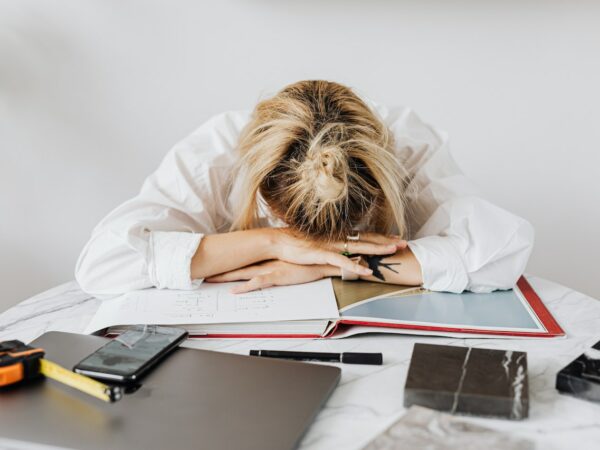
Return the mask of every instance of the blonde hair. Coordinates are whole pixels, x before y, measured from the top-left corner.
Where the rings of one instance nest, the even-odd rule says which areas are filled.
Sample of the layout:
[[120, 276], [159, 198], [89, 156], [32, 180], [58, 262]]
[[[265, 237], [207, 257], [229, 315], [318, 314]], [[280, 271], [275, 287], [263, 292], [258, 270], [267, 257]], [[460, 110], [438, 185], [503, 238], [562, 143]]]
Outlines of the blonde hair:
[[257, 224], [257, 203], [260, 194], [276, 216], [286, 222], [288, 226], [312, 239], [323, 240], [342, 240], [360, 223], [378, 232], [391, 233], [395, 226], [402, 237], [406, 234], [405, 209], [403, 197], [405, 173], [393, 152], [393, 137], [388, 129], [359, 97], [346, 87], [333, 81], [299, 81], [286, 87], [273, 97], [257, 104], [250, 122], [242, 133], [238, 147], [240, 158], [237, 174], [241, 178], [243, 199], [231, 229], [251, 229]]

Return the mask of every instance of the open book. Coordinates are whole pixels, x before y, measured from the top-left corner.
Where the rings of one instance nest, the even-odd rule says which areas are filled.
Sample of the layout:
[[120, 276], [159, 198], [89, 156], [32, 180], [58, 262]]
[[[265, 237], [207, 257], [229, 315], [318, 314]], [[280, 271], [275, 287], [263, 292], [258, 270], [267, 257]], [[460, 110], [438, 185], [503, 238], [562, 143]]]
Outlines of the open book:
[[149, 289], [132, 292], [104, 301], [86, 329], [87, 334], [107, 329], [109, 335], [119, 334], [132, 325], [145, 324], [176, 325], [187, 329], [191, 337], [269, 338], [337, 338], [371, 332], [437, 335], [457, 337], [551, 337], [564, 336], [564, 332], [524, 277], [521, 277], [514, 289], [483, 294], [469, 293], [458, 294], [434, 292], [418, 288], [361, 281], [322, 280], [301, 285], [277, 287], [236, 295], [228, 292], [235, 283], [203, 284], [198, 290], [182, 291]]

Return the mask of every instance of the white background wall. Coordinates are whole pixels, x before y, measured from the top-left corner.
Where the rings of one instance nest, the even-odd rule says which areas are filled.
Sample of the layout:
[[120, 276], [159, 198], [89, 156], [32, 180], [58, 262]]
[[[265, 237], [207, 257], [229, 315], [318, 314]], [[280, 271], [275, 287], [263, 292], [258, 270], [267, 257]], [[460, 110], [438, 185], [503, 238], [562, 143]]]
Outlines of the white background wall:
[[456, 159], [468, 175], [478, 182], [491, 200], [529, 219], [537, 229], [537, 242], [528, 270], [599, 297], [600, 205], [600, 113], [600, 2], [511, 0], [295, 1], [262, 0], [176, 1], [48, 1], [0, 0], [0, 305], [2, 309], [37, 292], [71, 279], [74, 263], [93, 226], [112, 208], [137, 192], [144, 177], [154, 169], [167, 149], [208, 117], [223, 110], [252, 107], [259, 98], [299, 79], [318, 78], [336, 80], [357, 88], [381, 103], [411, 105], [428, 121], [450, 133]]

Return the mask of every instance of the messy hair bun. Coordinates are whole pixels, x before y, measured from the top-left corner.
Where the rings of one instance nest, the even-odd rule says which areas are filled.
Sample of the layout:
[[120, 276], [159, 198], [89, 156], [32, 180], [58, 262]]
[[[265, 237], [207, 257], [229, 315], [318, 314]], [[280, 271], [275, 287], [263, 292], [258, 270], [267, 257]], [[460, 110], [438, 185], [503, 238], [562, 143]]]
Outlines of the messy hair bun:
[[364, 224], [380, 232], [391, 232], [395, 227], [402, 236], [405, 232], [404, 205], [401, 186], [404, 173], [393, 152], [393, 143], [390, 132], [361, 99], [348, 88], [336, 83], [324, 81], [301, 81], [285, 88], [274, 97], [259, 103], [254, 110], [252, 119], [242, 134], [239, 145], [241, 155], [238, 175], [242, 177], [244, 193], [248, 193], [232, 229], [247, 229], [255, 226], [257, 197], [260, 193], [273, 212], [295, 230], [315, 239], [336, 240], [345, 238], [359, 224]]
[[347, 194], [348, 182], [347, 178], [348, 170], [348, 163], [344, 153], [343, 149], [337, 146], [323, 142], [323, 137], [330, 128], [336, 124], [332, 124], [324, 128], [314, 139], [307, 151], [304, 161], [298, 164], [298, 169], [300, 176], [296, 182], [300, 185], [298, 188], [303, 190], [317, 202], [326, 203], [336, 202], [342, 200]]

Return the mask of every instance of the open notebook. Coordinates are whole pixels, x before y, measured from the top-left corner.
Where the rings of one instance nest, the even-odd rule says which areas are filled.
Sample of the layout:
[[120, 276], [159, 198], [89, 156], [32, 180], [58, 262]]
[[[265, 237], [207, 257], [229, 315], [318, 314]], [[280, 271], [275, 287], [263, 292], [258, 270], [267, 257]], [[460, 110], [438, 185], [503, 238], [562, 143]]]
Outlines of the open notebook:
[[245, 294], [232, 295], [228, 291], [234, 283], [204, 284], [196, 291], [174, 291], [151, 289], [136, 291], [104, 301], [86, 329], [87, 334], [107, 329], [107, 334], [118, 334], [135, 324], [177, 325], [187, 329], [191, 337], [269, 338], [341, 338], [361, 333], [376, 332], [437, 335], [457, 337], [551, 337], [564, 336], [564, 332], [525, 278], [521, 277], [514, 289], [486, 294], [467, 293], [459, 294], [433, 292], [422, 289], [361, 281], [322, 280], [301, 285], [270, 288]]

